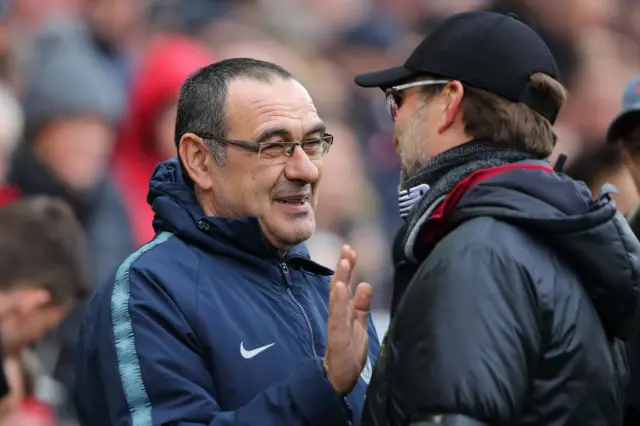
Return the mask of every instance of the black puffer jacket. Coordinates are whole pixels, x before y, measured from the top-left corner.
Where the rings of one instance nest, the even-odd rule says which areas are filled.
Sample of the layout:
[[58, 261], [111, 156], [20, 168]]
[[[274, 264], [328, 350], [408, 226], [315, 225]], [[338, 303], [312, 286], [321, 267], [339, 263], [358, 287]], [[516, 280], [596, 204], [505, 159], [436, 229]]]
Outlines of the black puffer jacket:
[[[461, 192], [458, 188], [450, 193], [444, 204], [443, 236], [433, 237], [433, 230], [440, 223], [434, 219], [417, 228], [406, 230], [415, 236], [401, 250], [404, 256], [397, 263], [396, 286], [407, 288], [395, 311], [367, 394], [363, 426], [454, 424], [458, 425], [488, 425], [593, 426], [621, 425], [627, 366], [622, 340], [636, 333], [639, 310], [640, 245], [606, 193], [594, 202], [587, 187], [564, 176], [547, 171], [512, 168], [487, 178]], [[458, 193], [458, 199], [451, 201], [451, 193]]]

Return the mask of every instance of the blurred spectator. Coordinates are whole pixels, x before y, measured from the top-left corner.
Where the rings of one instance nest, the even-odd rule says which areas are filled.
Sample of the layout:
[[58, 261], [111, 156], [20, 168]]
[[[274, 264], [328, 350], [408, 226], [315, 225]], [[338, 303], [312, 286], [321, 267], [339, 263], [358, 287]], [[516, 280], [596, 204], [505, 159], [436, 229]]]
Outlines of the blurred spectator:
[[20, 359], [14, 355], [9, 357], [8, 356], [3, 359], [2, 365], [4, 376], [6, 379], [9, 393], [0, 400], [0, 426], [11, 426], [16, 424], [11, 422], [13, 415], [18, 409], [25, 396], [24, 381], [22, 366]]
[[620, 95], [624, 90], [625, 85], [636, 71], [637, 63], [634, 58], [627, 57], [624, 61], [616, 51], [617, 39], [605, 31], [595, 31], [588, 37], [583, 38], [579, 44], [582, 58], [581, 67], [575, 76], [571, 93], [571, 99], [562, 117], [565, 123], [569, 122], [585, 144], [601, 141], [610, 123], [619, 111], [620, 105]]
[[30, 367], [35, 356], [29, 351], [25, 349], [19, 357], [14, 357], [6, 359], [4, 363], [4, 370], [11, 388], [11, 395], [0, 403], [0, 426], [58, 426], [55, 417], [55, 412], [46, 404], [38, 400], [34, 396], [34, 388], [37, 372]]
[[[133, 245], [127, 214], [107, 173], [107, 166], [111, 154], [115, 127], [119, 123], [121, 101], [117, 84], [105, 68], [103, 60], [94, 53], [82, 27], [71, 21], [61, 21], [45, 29], [38, 39], [35, 61], [30, 64], [24, 101], [25, 119], [25, 136], [13, 160], [8, 180], [24, 194], [45, 194], [62, 198], [69, 203], [84, 229], [89, 252], [88, 262], [91, 283], [95, 284], [104, 281], [113, 268], [129, 253]], [[56, 339], [60, 347], [60, 359], [56, 368], [56, 378], [72, 390], [76, 341], [82, 310], [79, 306], [64, 322], [58, 331]]]
[[150, 2], [149, 9], [149, 23], [151, 31], [155, 30], [181, 33], [192, 36], [201, 35], [211, 30], [215, 31], [218, 23], [224, 17], [232, 10], [232, 6], [237, 6], [243, 1], [239, 0], [189, 0], [188, 5], [182, 0], [156, 0]]
[[22, 109], [19, 103], [5, 87], [0, 86], [0, 204], [2, 204], [2, 189], [7, 173], [11, 156], [21, 137], [24, 125], [24, 118]]
[[[636, 194], [640, 188], [640, 74], [628, 81], [623, 92], [620, 112], [611, 123], [607, 133], [607, 140], [610, 146], [615, 147], [621, 152], [621, 156], [635, 186]], [[636, 425], [640, 423], [640, 339], [636, 338], [629, 342], [627, 352], [630, 375], [630, 379], [626, 391], [626, 399], [627, 403], [625, 425]], [[640, 204], [636, 196], [635, 202], [627, 212], [629, 224], [636, 236], [640, 238]], [[629, 188], [620, 188], [623, 194], [631, 192]]]
[[629, 170], [623, 163], [623, 156], [622, 147], [618, 144], [607, 144], [600, 142], [579, 154], [565, 170], [566, 174], [576, 180], [583, 181], [591, 190], [595, 199], [605, 184], [612, 184], [621, 192], [611, 195], [616, 202], [616, 206], [619, 211], [626, 215], [640, 202], [640, 196]]
[[16, 360], [22, 350], [33, 343], [62, 320], [76, 302], [82, 300], [89, 292], [85, 271], [85, 248], [82, 230], [71, 209], [61, 200], [41, 196], [26, 198], [0, 208], [0, 316], [0, 333], [5, 364], [11, 395], [0, 404], [0, 419], [15, 410], [23, 395], [23, 391], [15, 375]]
[[123, 89], [127, 88], [133, 65], [133, 57], [141, 47], [146, 29], [146, 19], [150, 0], [82, 0], [84, 4], [84, 14], [95, 50], [105, 61], [109, 67], [109, 71], [118, 77]]
[[152, 227], [153, 213], [146, 201], [146, 197], [152, 172], [157, 164], [176, 155], [174, 133], [177, 103], [180, 87], [187, 76], [199, 68], [213, 62], [213, 56], [210, 51], [191, 39], [181, 36], [167, 36], [153, 40], [133, 79], [128, 106], [128, 112], [124, 118], [120, 134], [114, 152], [113, 173], [128, 210], [128, 214], [138, 245], [142, 245], [153, 238], [154, 232]]
[[572, 87], [573, 79], [579, 64], [579, 53], [576, 48], [576, 42], [596, 26], [609, 24], [616, 14], [619, 4], [619, 0], [562, 0], [541, 2], [536, 0], [497, 0], [491, 9], [501, 13], [514, 12], [525, 22], [535, 29], [545, 40], [557, 60], [560, 71], [560, 75], [565, 86]]

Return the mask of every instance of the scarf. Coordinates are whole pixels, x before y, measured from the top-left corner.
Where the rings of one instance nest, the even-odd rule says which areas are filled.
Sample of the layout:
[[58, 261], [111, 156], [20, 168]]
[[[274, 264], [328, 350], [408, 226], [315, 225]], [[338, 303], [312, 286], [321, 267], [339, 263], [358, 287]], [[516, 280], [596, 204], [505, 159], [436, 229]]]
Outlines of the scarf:
[[396, 239], [396, 245], [400, 245], [403, 254], [412, 260], [413, 254], [407, 252], [406, 248], [411, 248], [417, 237], [416, 233], [422, 226], [431, 212], [459, 182], [477, 170], [528, 160], [538, 159], [533, 155], [511, 148], [498, 146], [490, 141], [478, 140], [473, 140], [441, 153], [428, 162], [420, 171], [406, 181], [401, 187], [399, 198], [400, 210], [405, 222]]
[[430, 215], [454, 188], [460, 182], [471, 174], [479, 170], [538, 158], [533, 155], [511, 148], [500, 147], [488, 141], [473, 140], [441, 153], [432, 159], [416, 174], [410, 178], [401, 186], [399, 196], [400, 210], [405, 222], [396, 236], [393, 246], [393, 258], [395, 269], [394, 285], [392, 297], [391, 312], [392, 318], [407, 286], [420, 265], [421, 260], [427, 257], [434, 246], [435, 242], [418, 249], [417, 241]]

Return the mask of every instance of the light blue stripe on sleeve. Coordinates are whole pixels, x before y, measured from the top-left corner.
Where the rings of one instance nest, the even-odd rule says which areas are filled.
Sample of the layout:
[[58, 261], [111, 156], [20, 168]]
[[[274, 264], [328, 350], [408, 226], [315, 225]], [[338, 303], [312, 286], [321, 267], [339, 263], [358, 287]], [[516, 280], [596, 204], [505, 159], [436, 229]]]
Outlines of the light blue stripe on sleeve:
[[153, 426], [151, 408], [151, 403], [143, 383], [139, 359], [137, 353], [135, 344], [131, 318], [129, 311], [130, 288], [129, 273], [132, 264], [141, 256], [154, 247], [167, 241], [174, 234], [167, 232], [163, 232], [128, 257], [117, 270], [111, 297], [111, 314], [119, 373], [125, 396], [130, 412], [132, 426]]

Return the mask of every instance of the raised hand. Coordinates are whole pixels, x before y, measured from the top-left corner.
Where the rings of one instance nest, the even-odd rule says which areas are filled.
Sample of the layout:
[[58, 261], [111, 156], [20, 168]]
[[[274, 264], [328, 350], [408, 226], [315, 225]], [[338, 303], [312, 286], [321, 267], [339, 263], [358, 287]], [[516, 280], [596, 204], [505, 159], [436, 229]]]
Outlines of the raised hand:
[[356, 252], [348, 246], [344, 246], [334, 275], [330, 286], [329, 311], [326, 352], [324, 360], [324, 366], [329, 380], [338, 394], [343, 396], [349, 393], [355, 385], [366, 363], [368, 348], [368, 317], [372, 292], [371, 286], [367, 283], [361, 283], [356, 286], [353, 292], [350, 287], [351, 278], [356, 264]]

